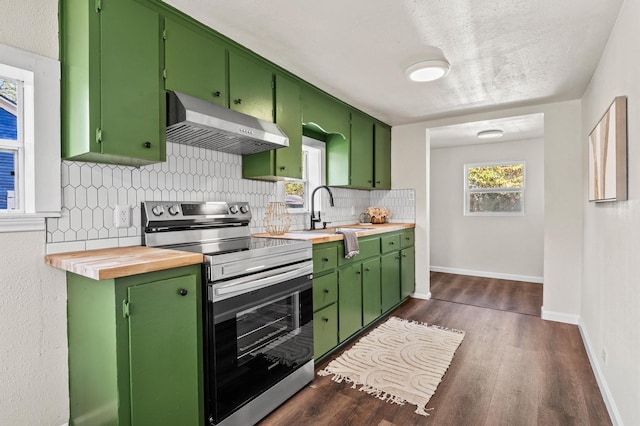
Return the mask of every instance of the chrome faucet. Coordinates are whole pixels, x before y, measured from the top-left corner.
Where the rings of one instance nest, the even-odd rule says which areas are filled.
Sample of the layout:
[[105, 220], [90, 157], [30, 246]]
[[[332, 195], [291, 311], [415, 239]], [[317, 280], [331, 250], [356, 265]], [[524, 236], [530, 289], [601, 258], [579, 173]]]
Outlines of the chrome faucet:
[[315, 193], [322, 188], [326, 189], [329, 194], [329, 198], [330, 206], [334, 207], [334, 202], [333, 195], [329, 187], [325, 185], [320, 186], [316, 187], [313, 191], [311, 195], [311, 213], [310, 230], [315, 230], [315, 224], [321, 222], [321, 213], [322, 212], [318, 211], [317, 219], [315, 215], [314, 200]]

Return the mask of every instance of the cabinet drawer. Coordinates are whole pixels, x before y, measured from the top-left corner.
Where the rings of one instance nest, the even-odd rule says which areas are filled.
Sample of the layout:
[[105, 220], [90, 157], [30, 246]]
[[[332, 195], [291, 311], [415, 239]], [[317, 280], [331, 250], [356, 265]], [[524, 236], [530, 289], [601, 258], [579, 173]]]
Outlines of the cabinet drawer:
[[319, 311], [314, 314], [314, 358], [316, 359], [323, 355], [338, 345], [338, 336], [337, 305], [335, 303]]
[[377, 237], [373, 238], [359, 239], [359, 254], [349, 259], [344, 259], [344, 245], [340, 243], [339, 249], [338, 265], [348, 264], [357, 261], [363, 260], [370, 257], [376, 256], [380, 254], [380, 238]]
[[337, 265], [337, 246], [332, 246], [313, 250], [313, 264], [314, 274], [317, 274], [335, 269]]
[[400, 234], [401, 240], [401, 248], [403, 249], [409, 247], [414, 246], [414, 230], [412, 229], [406, 229]]
[[313, 307], [314, 311], [331, 304], [337, 301], [338, 287], [338, 279], [337, 272], [335, 272], [313, 279]]
[[381, 252], [386, 253], [397, 250], [401, 249], [400, 240], [400, 234], [393, 234], [395, 235], [384, 236], [380, 238], [381, 242]]

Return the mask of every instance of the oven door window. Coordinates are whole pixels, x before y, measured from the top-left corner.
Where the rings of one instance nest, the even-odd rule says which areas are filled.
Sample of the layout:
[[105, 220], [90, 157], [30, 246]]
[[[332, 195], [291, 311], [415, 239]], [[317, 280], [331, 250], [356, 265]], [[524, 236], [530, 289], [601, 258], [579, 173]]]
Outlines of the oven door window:
[[221, 301], [213, 305], [214, 316], [213, 351], [214, 376], [213, 393], [216, 420], [220, 421], [257, 396], [312, 359], [313, 353], [312, 292], [309, 278], [304, 277]]

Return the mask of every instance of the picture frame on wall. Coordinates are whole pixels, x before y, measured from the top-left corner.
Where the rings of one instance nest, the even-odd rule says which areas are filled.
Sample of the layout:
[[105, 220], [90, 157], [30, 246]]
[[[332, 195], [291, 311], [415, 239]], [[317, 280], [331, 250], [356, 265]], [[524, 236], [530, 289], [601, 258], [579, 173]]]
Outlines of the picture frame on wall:
[[588, 140], [589, 149], [588, 160], [588, 189], [590, 202], [607, 202], [627, 200], [627, 96], [616, 97], [590, 134]]

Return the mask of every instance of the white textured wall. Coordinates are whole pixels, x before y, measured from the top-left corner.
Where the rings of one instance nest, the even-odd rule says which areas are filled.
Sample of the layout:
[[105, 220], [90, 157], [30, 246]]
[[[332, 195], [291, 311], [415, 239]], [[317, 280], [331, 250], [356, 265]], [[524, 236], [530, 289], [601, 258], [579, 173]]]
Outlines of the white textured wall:
[[[515, 275], [524, 280], [542, 279], [543, 273], [544, 217], [544, 139], [529, 140], [435, 149], [431, 150], [431, 233], [430, 250], [432, 267], [446, 268], [480, 272], [490, 275]], [[463, 216], [464, 164], [493, 161], [526, 161], [525, 216]]]
[[[429, 255], [429, 146], [427, 129], [437, 127], [491, 119], [540, 113], [544, 113], [545, 127], [544, 159], [545, 165], [545, 180], [544, 280], [544, 318], [577, 323], [580, 307], [582, 260], [582, 178], [580, 100], [495, 111], [394, 127], [392, 135], [392, 170], [393, 186], [399, 188], [412, 187], [416, 189], [416, 251], [417, 265], [423, 260], [428, 265]], [[421, 293], [429, 293], [428, 273], [424, 278], [425, 267], [417, 267], [416, 275], [417, 287]]]
[[[59, 426], [68, 420], [68, 400], [65, 274], [44, 265], [45, 231], [39, 232], [0, 234], [0, 256], [2, 263], [0, 270], [0, 425]], [[0, 42], [54, 59], [58, 59], [57, 14], [57, 1], [52, 0], [1, 1], [2, 11], [0, 18]]]
[[[587, 168], [583, 172], [584, 240], [584, 266], [581, 316], [599, 365], [617, 407], [620, 418], [626, 425], [640, 425], [640, 327], [640, 177], [640, 49], [635, 41], [640, 39], [640, 2], [635, 0], [625, 0], [599, 65], [582, 100], [582, 119], [583, 163], [587, 162], [587, 137], [606, 109], [616, 96], [624, 95], [628, 96], [628, 163], [629, 201], [597, 204], [587, 202]], [[607, 363], [603, 357], [603, 351], [607, 352]]]
[[415, 225], [416, 288], [415, 297], [430, 298], [429, 269], [429, 193], [429, 179], [428, 168], [430, 152], [429, 132], [422, 122], [414, 125], [397, 126], [392, 128], [392, 189], [415, 189]]

